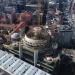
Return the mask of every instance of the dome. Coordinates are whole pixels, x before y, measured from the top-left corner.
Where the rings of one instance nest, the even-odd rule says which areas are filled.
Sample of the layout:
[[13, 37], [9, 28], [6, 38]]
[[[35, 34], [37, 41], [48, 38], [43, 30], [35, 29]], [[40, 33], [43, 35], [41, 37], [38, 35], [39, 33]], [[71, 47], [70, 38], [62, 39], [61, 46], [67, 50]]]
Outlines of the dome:
[[48, 36], [48, 33], [44, 31], [41, 27], [35, 27], [27, 33], [27, 36], [32, 39], [37, 40], [47, 40]]
[[25, 35], [24, 40], [24, 44], [26, 44], [30, 46], [37, 47], [45, 47], [48, 43], [50, 39], [50, 37], [48, 33], [41, 27], [34, 27]]

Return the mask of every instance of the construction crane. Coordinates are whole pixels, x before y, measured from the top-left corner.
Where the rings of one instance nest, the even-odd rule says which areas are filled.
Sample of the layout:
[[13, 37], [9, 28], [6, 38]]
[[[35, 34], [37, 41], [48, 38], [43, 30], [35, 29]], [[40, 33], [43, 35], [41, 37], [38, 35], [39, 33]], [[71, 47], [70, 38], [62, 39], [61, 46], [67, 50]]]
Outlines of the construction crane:
[[32, 15], [30, 12], [23, 12], [25, 13], [21, 13], [19, 18], [20, 22], [19, 24], [0, 24], [0, 29], [1, 27], [6, 28], [12, 28], [13, 30], [10, 34], [14, 33], [15, 32], [20, 31], [18, 30], [24, 27], [29, 26], [27, 25], [26, 25], [29, 20], [30, 22]]
[[6, 28], [12, 28], [13, 30], [11, 33], [11, 34], [15, 32], [19, 31], [19, 29], [25, 27], [26, 26], [25, 23], [21, 22], [20, 24], [9, 24], [11, 25], [7, 24], [0, 24], [0, 29], [1, 27]]
[[[20, 23], [18, 24], [0, 24], [0, 28], [9, 28], [14, 29], [12, 31], [8, 33], [9, 34], [5, 36], [4, 32], [2, 35], [5, 37], [6, 37], [7, 41], [10, 41], [11, 35], [14, 33], [21, 32], [19, 31], [23, 28], [30, 27], [27, 25], [27, 21], [29, 21], [32, 15], [30, 14], [32, 13], [25, 12], [23, 13], [21, 13], [20, 16]], [[5, 32], [6, 32], [6, 31], [5, 30]]]
[[[2, 47], [4, 43], [5, 44], [6, 42], [6, 44], [10, 44], [11, 42], [11, 35], [20, 31], [20, 29], [23, 29], [21, 28], [26, 27], [26, 24], [22, 22], [21, 23], [17, 25], [17, 24], [8, 25], [6, 24], [0, 24], [0, 27], [7, 28], [12, 28], [14, 30], [10, 32], [11, 33], [7, 32], [8, 34], [7, 33], [6, 35], [6, 31], [1, 32], [0, 37], [1, 38], [2, 38], [0, 42], [4, 40], [3, 37], [7, 40], [6, 41], [2, 43]], [[1, 47], [0, 46], [0, 48], [1, 48]]]

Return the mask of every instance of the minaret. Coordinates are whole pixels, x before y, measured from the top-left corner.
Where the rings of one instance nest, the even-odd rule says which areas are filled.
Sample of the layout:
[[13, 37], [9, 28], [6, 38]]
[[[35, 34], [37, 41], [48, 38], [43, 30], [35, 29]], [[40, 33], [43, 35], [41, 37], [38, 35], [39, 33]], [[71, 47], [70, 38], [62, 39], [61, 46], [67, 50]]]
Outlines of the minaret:
[[40, 17], [40, 13], [41, 9], [40, 10], [41, 6], [40, 0], [36, 0], [37, 4], [36, 12], [37, 20], [37, 24], [38, 22], [37, 26], [41, 25], [40, 24], [40, 19], [41, 21]]

